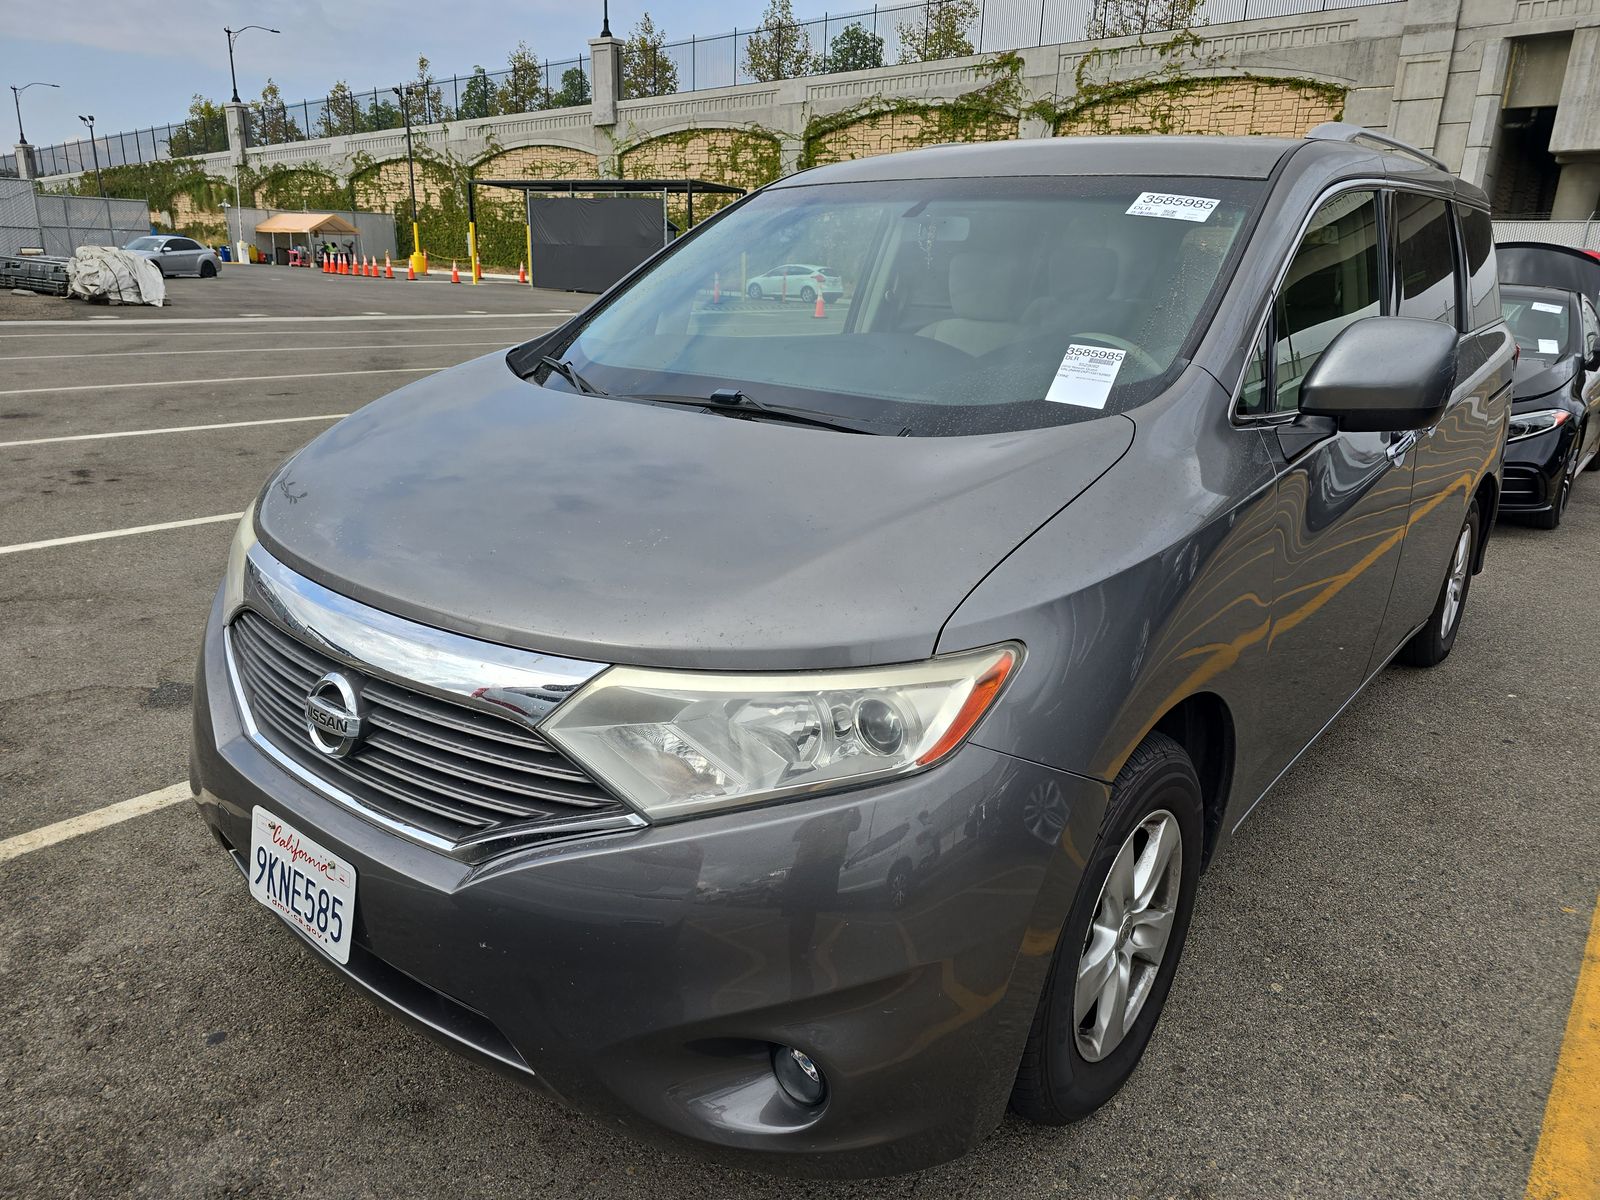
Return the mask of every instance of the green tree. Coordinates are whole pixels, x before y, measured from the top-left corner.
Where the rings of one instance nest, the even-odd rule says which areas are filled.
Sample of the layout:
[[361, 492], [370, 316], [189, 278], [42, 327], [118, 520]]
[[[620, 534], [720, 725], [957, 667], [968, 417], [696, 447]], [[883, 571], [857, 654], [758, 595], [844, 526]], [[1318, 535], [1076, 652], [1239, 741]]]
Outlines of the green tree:
[[442, 90], [437, 86], [427, 56], [418, 55], [417, 78], [402, 86], [407, 93], [407, 101], [410, 111], [410, 119], [413, 124], [436, 124], [452, 119], [450, 109], [444, 104]]
[[374, 131], [402, 128], [404, 122], [402, 113], [398, 105], [392, 98], [392, 92], [382, 92], [368, 95], [364, 118], [368, 129]]
[[456, 114], [458, 119], [477, 119], [486, 118], [496, 112], [495, 101], [496, 91], [485, 69], [480, 65], [476, 65], [460, 93], [459, 107]]
[[976, 52], [968, 33], [980, 14], [979, 0], [929, 0], [921, 16], [905, 22], [897, 22], [897, 31], [900, 41], [899, 62], [903, 64], [972, 55]]
[[223, 107], [197, 94], [192, 99], [188, 118], [171, 132], [169, 139], [169, 155], [175, 159], [228, 149], [225, 113]]
[[884, 64], [884, 39], [868, 30], [859, 21], [848, 25], [833, 38], [831, 46], [824, 58], [823, 71], [838, 72], [881, 68]]
[[665, 50], [666, 33], [656, 26], [647, 10], [624, 41], [621, 50], [622, 98], [667, 95], [678, 91], [678, 73], [675, 61]]
[[536, 111], [544, 107], [545, 97], [541, 89], [542, 73], [537, 57], [525, 41], [520, 41], [507, 57], [507, 73], [496, 94], [496, 111], [504, 116]]
[[820, 65], [811, 50], [808, 36], [794, 18], [790, 0], [769, 0], [760, 28], [748, 35], [745, 51], [745, 70], [756, 81], [766, 82], [803, 76], [812, 73]]
[[561, 77], [561, 86], [550, 98], [550, 106], [554, 108], [575, 107], [589, 104], [591, 100], [591, 91], [589, 82], [580, 65], [564, 70]]
[[252, 142], [257, 145], [275, 145], [304, 139], [305, 134], [291, 118], [282, 99], [281, 90], [269, 76], [264, 86], [260, 98], [249, 103]]
[[1144, 33], [1187, 29], [1195, 23], [1202, 0], [1095, 0], [1086, 28], [1086, 38], [1097, 38], [1127, 36]]
[[323, 112], [316, 129], [317, 136], [322, 137], [344, 136], [365, 131], [368, 127], [360, 102], [354, 95], [346, 82], [341, 80], [336, 82], [330, 90], [325, 100]]

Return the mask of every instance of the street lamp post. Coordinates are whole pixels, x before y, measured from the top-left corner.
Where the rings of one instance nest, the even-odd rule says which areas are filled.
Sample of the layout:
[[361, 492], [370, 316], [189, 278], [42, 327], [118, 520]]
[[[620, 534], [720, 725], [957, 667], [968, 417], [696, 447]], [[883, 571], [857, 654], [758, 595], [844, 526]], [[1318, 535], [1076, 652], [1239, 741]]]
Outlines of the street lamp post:
[[94, 166], [97, 182], [97, 192], [103, 199], [106, 195], [103, 184], [98, 156], [97, 144], [94, 131], [94, 117], [92, 114], [87, 116], [80, 115], [79, 120], [88, 127]]
[[399, 99], [405, 133], [412, 219], [413, 249], [411, 256], [412, 269], [419, 274], [426, 274], [426, 257], [421, 248], [416, 194], [414, 161], [411, 126], [407, 99], [409, 88], [392, 87], [391, 91]]
[[260, 30], [273, 34], [278, 34], [280, 30], [257, 25], [248, 25], [236, 30], [226, 27], [224, 31], [227, 36], [230, 67], [230, 77], [232, 81], [232, 89], [231, 102], [236, 104], [241, 102], [238, 91], [234, 59], [234, 44], [238, 36], [248, 30], [255, 29]]
[[59, 89], [60, 84], [36, 81], [21, 86], [9, 85], [13, 93], [19, 133], [18, 142], [22, 145], [28, 145], [24, 132], [20, 110], [20, 93], [34, 86], [46, 86]]

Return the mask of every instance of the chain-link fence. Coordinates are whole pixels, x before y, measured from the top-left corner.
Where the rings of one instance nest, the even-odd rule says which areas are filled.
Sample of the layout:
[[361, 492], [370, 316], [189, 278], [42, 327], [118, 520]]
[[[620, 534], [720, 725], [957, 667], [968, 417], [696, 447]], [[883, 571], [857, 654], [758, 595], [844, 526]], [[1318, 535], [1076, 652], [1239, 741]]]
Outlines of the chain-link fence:
[[32, 181], [0, 180], [0, 254], [14, 254], [24, 247], [41, 247], [49, 255], [71, 256], [80, 245], [121, 245], [150, 231], [149, 213], [146, 201], [92, 197], [40, 194]]
[[1552, 243], [1579, 249], [1600, 251], [1600, 213], [1587, 220], [1565, 220], [1531, 219], [1495, 220], [1494, 227], [1496, 241], [1530, 241]]
[[18, 177], [19, 173], [16, 155], [0, 155], [0, 179], [14, 179]]
[[522, 69], [496, 71], [478, 70], [467, 76], [413, 80], [401, 85], [406, 111], [395, 88], [377, 88], [359, 92], [339, 91], [324, 97], [270, 107], [254, 101], [246, 111], [250, 143], [259, 146], [403, 128], [407, 115], [414, 126], [587, 105], [591, 100], [590, 65], [587, 57], [558, 61], [545, 60]]

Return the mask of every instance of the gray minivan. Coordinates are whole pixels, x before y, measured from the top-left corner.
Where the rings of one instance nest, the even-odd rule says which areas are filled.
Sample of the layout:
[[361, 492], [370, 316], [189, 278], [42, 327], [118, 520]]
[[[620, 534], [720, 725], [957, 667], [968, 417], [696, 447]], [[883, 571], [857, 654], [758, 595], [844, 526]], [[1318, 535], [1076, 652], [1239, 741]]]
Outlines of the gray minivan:
[[[201, 813], [259, 901], [295, 929], [316, 960], [439, 1038], [574, 1106], [759, 1167], [838, 1176], [905, 1172], [960, 1154], [1012, 1109], [1042, 1123], [1070, 1122], [1108, 1101], [1137, 1065], [1174, 979], [1202, 869], [1274, 783], [1390, 659], [1430, 667], [1450, 653], [1496, 511], [1513, 365], [1484, 194], [1409, 147], [1334, 124], [1301, 139], [1068, 138], [931, 149], [828, 166], [776, 182], [697, 227], [554, 333], [404, 387], [333, 426], [278, 470], [239, 526], [198, 665], [192, 779]], [[774, 262], [830, 263], [844, 294], [825, 310], [751, 300], [746, 277]]]

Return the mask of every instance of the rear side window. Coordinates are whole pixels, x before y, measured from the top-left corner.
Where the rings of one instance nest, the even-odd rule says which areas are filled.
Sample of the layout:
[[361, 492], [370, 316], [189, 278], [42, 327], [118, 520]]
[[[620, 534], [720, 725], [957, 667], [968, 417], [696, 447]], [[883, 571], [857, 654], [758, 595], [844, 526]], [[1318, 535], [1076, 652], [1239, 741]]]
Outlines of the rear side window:
[[1445, 200], [1400, 191], [1395, 195], [1397, 268], [1400, 285], [1399, 315], [1438, 321], [1452, 325], [1456, 323], [1456, 287], [1450, 213]]
[[1330, 199], [1317, 210], [1291, 262], [1278, 297], [1274, 317], [1273, 394], [1270, 412], [1280, 413], [1298, 410], [1300, 383], [1336, 335], [1355, 320], [1381, 313], [1383, 289], [1380, 265], [1377, 193], [1353, 190]]
[[1490, 324], [1501, 316], [1493, 248], [1493, 228], [1489, 212], [1464, 206], [1458, 208], [1466, 260], [1470, 325], [1473, 330]]

